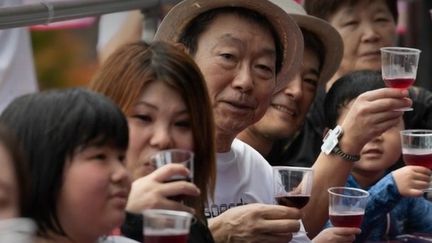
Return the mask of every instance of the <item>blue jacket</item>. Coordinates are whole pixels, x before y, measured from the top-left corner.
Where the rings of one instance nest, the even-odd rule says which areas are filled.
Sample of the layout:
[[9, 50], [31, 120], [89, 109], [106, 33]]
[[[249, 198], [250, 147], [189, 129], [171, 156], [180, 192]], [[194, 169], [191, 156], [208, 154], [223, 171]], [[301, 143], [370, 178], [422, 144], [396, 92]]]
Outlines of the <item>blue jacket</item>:
[[[398, 235], [417, 232], [426, 233], [432, 233], [432, 203], [421, 197], [402, 197], [399, 193], [393, 177], [391, 173], [389, 173], [370, 188], [366, 188], [370, 194], [367, 206], [365, 210], [365, 214], [361, 228], [362, 233], [357, 236], [356, 242], [362, 242], [366, 241], [394, 239]], [[361, 188], [352, 175], [350, 175], [345, 186]]]

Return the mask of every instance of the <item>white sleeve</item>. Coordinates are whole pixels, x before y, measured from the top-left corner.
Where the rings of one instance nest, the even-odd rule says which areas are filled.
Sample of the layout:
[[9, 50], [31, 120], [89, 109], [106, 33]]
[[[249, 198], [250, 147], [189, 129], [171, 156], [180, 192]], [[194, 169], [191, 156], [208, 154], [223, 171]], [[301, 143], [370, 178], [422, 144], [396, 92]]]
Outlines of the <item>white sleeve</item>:
[[99, 30], [98, 35], [97, 50], [100, 51], [110, 40], [119, 30], [119, 29], [128, 16], [129, 11], [123, 11], [125, 12], [120, 12], [103, 15], [101, 17], [99, 21]]
[[293, 237], [290, 243], [305, 243], [312, 242], [308, 237], [306, 232], [302, 221], [300, 219], [300, 228], [299, 232], [293, 234]]

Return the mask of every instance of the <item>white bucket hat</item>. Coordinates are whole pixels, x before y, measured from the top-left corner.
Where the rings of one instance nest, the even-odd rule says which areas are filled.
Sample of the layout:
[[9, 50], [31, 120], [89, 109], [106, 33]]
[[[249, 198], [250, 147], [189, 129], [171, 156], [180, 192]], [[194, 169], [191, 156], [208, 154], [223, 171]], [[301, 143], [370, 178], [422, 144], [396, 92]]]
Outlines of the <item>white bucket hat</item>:
[[294, 19], [299, 27], [308, 30], [317, 36], [324, 46], [325, 50], [324, 55], [324, 60], [319, 80], [321, 84], [324, 84], [331, 79], [331, 78], [338, 69], [342, 59], [343, 53], [343, 41], [338, 31], [331, 26], [328, 22], [313, 16], [307, 14], [303, 7], [299, 4], [292, 0], [269, 0], [280, 7]]

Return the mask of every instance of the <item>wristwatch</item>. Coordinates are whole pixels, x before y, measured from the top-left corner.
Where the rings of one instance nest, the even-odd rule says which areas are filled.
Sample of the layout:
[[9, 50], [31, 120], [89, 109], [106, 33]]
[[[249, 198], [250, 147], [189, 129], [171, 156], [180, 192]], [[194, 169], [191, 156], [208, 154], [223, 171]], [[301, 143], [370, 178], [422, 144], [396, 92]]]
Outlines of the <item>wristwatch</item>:
[[343, 133], [341, 126], [337, 125], [334, 129], [330, 129], [326, 135], [323, 140], [323, 143], [321, 147], [321, 151], [328, 155], [331, 153], [333, 153], [341, 157], [345, 160], [354, 162], [359, 160], [361, 156], [357, 155], [353, 155], [345, 153], [338, 145], [339, 139], [342, 137]]

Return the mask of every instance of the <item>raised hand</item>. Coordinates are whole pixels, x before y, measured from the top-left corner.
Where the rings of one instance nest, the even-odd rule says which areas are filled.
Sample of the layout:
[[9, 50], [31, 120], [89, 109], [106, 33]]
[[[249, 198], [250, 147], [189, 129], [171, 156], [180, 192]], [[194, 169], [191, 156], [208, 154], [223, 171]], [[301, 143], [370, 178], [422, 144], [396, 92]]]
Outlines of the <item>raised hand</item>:
[[406, 90], [402, 90], [387, 88], [383, 88], [366, 92], [360, 95], [354, 102], [341, 125], [345, 134], [341, 139], [340, 146], [345, 153], [352, 154], [359, 154], [364, 145], [373, 138], [381, 134], [388, 129], [398, 124], [403, 114], [403, 111], [394, 111], [398, 109], [411, 106], [412, 101], [408, 97], [408, 93]]
[[420, 166], [412, 166], [408, 165], [403, 167], [392, 172], [393, 177], [396, 183], [396, 185], [400, 194], [405, 197], [418, 197], [423, 195], [425, 189], [429, 187], [431, 172], [428, 168]]
[[191, 173], [181, 164], [168, 164], [156, 170], [152, 173], [133, 182], [127, 203], [126, 210], [133, 213], [140, 213], [145, 209], [156, 208], [183, 211], [194, 213], [194, 209], [190, 208], [179, 202], [168, 199], [170, 197], [179, 195], [196, 196], [200, 196], [200, 191], [192, 182], [180, 181], [164, 183], [166, 181], [174, 175], [181, 175], [186, 176]]

